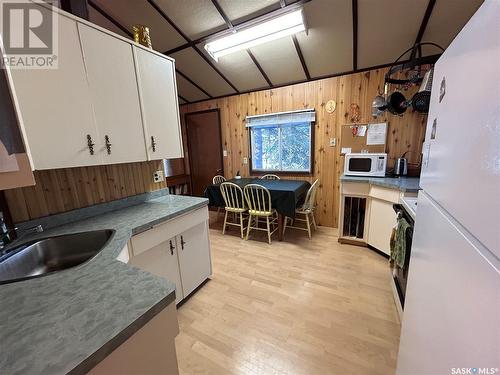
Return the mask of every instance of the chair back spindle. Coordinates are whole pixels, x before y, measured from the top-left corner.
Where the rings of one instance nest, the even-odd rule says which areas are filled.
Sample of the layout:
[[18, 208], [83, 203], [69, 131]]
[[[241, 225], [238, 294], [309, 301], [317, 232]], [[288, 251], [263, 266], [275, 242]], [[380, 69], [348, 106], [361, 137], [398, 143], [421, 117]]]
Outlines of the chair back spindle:
[[242, 189], [237, 185], [233, 183], [229, 182], [222, 182], [220, 186], [221, 193], [223, 197], [225, 204], [227, 210], [234, 210], [234, 209], [238, 210], [245, 209], [245, 204], [244, 195]]
[[214, 185], [219, 184], [220, 184], [226, 181], [225, 177], [221, 175], [217, 175], [215, 176], [214, 176], [212, 181]]
[[274, 174], [266, 174], [262, 176], [261, 175], [260, 179], [269, 180], [280, 180], [280, 177]]
[[244, 187], [244, 193], [247, 204], [250, 212], [267, 213], [271, 213], [272, 209], [271, 204], [271, 195], [268, 189], [261, 185], [257, 184], [249, 184]]

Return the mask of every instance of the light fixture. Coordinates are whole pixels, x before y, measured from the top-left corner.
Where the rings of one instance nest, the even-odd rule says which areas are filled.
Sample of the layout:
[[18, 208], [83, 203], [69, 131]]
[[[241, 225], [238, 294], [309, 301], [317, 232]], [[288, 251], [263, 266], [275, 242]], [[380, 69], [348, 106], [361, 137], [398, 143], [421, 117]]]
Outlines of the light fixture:
[[251, 26], [242, 28], [234, 32], [229, 35], [218, 38], [205, 44], [205, 48], [214, 60], [218, 61], [218, 58], [232, 53], [238, 51], [246, 49], [274, 40], [306, 30], [303, 14], [303, 10], [299, 9], [264, 21]]

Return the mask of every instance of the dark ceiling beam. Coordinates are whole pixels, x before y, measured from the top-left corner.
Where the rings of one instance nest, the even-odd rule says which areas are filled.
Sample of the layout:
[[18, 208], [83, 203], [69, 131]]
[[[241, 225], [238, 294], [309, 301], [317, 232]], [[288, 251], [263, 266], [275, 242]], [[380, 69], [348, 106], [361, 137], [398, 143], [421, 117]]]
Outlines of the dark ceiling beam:
[[[236, 87], [215, 65], [197, 46], [183, 31], [179, 28], [155, 2], [154, 0], [147, 0], [150, 5], [180, 34], [188, 43], [219, 75], [237, 94], [239, 91]], [[173, 52], [166, 51], [168, 52], [164, 52], [165, 55], [169, 55]]]
[[267, 75], [263, 69], [258, 61], [253, 54], [248, 48], [246, 51], [260, 72], [263, 77], [266, 81], [270, 88], [274, 87], [272, 82]]
[[[414, 45], [415, 45], [421, 42], [427, 26], [429, 20], [431, 16], [433, 10], [436, 3], [436, 0], [429, 0], [426, 10], [416, 37]], [[416, 50], [414, 49], [411, 54], [411, 58], [415, 58]], [[421, 48], [419, 47], [420, 56], [421, 54]]]
[[86, 20], [89, 20], [88, 4], [88, 0], [60, 0], [60, 5], [61, 9], [70, 13], [78, 17], [82, 18]]
[[303, 69], [305, 75], [307, 80], [310, 80], [311, 78], [303, 55], [298, 41], [296, 35], [292, 35], [292, 39], [298, 56]]
[[358, 65], [358, 1], [356, 0], [352, 0], [352, 13], [353, 35], [353, 69], [356, 70]]
[[209, 97], [210, 98], [214, 97], [213, 96], [209, 94], [209, 93], [196, 83], [192, 80], [186, 75], [179, 70], [177, 68], [176, 71], [179, 75], [185, 79], [199, 90]]
[[88, 4], [104, 17], [118, 28], [121, 30], [131, 38], [133, 39], [133, 33], [129, 30], [123, 26], [116, 20], [111, 16], [107, 14], [107, 13], [91, 0], [88, 0]]
[[[314, 77], [309, 80], [302, 80], [294, 82], [276, 85], [271, 89], [274, 89], [314, 81], [331, 78], [352, 74], [366, 72], [366, 71], [380, 69], [389, 67], [393, 65], [393, 61], [392, 63], [383, 64], [375, 66], [354, 70], [339, 73], [328, 75]], [[438, 60], [441, 54], [436, 54], [434, 55], [427, 56], [413, 60], [408, 60], [402, 61], [397, 65], [409, 66], [417, 61], [417, 65], [434, 64]], [[210, 100], [223, 98], [238, 95], [252, 93], [265, 90], [271, 90], [267, 87], [265, 87], [255, 89], [243, 91], [238, 94], [216, 96]], [[194, 101], [188, 104], [193, 104], [205, 101], [210, 99], [205, 99], [201, 100]]]
[[183, 103], [185, 104], [189, 104], [191, 102], [186, 99], [187, 98], [182, 97], [179, 93], [177, 97], [187, 103]]
[[[236, 28], [244, 24], [252, 22], [264, 16], [269, 16], [275, 13], [281, 13], [285, 10], [287, 10], [307, 3], [313, 0], [298, 0], [283, 7], [280, 7], [271, 11], [245, 20], [240, 22], [232, 22], [233, 28]], [[204, 43], [220, 34], [227, 32], [228, 28], [226, 30], [213, 32], [202, 37], [164, 52], [164, 54], [169, 55], [184, 49], [192, 47], [201, 43]]]
[[228, 28], [229, 29], [233, 29], [234, 27], [231, 21], [222, 8], [217, 0], [212, 0], [212, 3], [218, 12], [224, 20]]

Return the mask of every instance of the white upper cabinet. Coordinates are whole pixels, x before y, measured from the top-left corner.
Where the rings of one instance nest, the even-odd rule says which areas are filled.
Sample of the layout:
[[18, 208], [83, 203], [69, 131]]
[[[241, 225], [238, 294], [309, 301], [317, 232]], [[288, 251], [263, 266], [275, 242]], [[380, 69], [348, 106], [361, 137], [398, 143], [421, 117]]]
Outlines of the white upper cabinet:
[[138, 88], [131, 44], [88, 26], [80, 23], [78, 27], [82, 44], [83, 54], [97, 127], [101, 138], [99, 144], [103, 146], [96, 150], [101, 153], [104, 164], [109, 164], [142, 161], [147, 160], [139, 101]]
[[58, 21], [58, 34], [57, 69], [12, 69], [8, 71], [9, 85], [13, 95], [24, 143], [33, 168], [37, 170], [121, 163], [183, 157], [175, 72], [175, 64], [173, 60], [65, 12], [42, 4], [37, 4], [42, 13], [52, 12]]
[[[94, 151], [101, 147], [93, 116], [92, 101], [88, 86], [79, 38], [76, 21], [58, 14], [54, 14], [58, 19], [58, 69], [12, 69], [10, 73], [12, 80], [11, 85], [19, 106], [19, 117], [26, 136], [34, 169], [47, 169], [101, 164], [102, 161], [96, 152], [92, 155], [87, 143], [95, 144]], [[41, 13], [51, 11], [40, 5]]]
[[147, 151], [149, 160], [173, 158], [178, 158], [183, 156], [176, 83], [175, 78], [175, 65], [172, 60], [134, 46], [135, 51], [144, 127]]

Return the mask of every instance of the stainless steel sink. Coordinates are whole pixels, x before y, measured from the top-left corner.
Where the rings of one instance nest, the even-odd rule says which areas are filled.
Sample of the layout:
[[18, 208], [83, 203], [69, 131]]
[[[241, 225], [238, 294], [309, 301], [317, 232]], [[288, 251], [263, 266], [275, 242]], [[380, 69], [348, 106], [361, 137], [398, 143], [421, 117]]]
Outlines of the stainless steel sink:
[[34, 240], [8, 250], [7, 253], [0, 257], [0, 284], [9, 283], [46, 275], [55, 272], [77, 266], [88, 261], [98, 254], [105, 246], [112, 237], [115, 232], [114, 230], [99, 230], [51, 237]]

